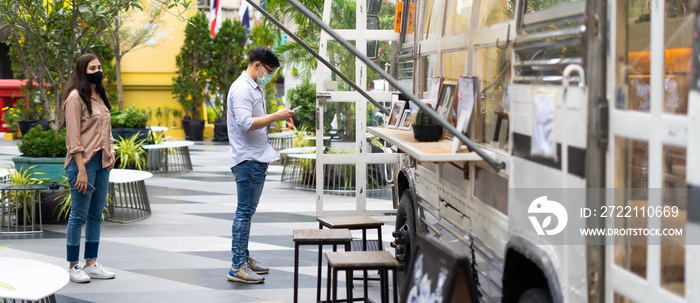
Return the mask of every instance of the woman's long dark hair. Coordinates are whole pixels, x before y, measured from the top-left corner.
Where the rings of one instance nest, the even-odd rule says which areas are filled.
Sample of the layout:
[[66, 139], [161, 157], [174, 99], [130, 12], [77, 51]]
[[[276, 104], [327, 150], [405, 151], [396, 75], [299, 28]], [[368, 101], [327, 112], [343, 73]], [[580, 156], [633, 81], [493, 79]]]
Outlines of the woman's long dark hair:
[[[87, 108], [89, 114], [92, 114], [91, 101], [92, 90], [86, 76], [86, 73], [89, 62], [99, 58], [92, 54], [84, 54], [78, 58], [75, 65], [75, 69], [68, 85], [64, 90], [62, 98], [64, 102], [73, 89], [76, 89]], [[111, 105], [104, 87], [102, 83], [96, 85], [95, 90], [100, 96], [107, 108], [111, 110]]]

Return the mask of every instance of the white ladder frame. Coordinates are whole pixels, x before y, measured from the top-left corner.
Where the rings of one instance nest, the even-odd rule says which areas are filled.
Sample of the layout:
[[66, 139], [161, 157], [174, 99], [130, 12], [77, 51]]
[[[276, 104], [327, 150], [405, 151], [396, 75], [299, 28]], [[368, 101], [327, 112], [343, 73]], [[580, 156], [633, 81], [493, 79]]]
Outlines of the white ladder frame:
[[[317, 216], [330, 214], [341, 215], [384, 215], [388, 213], [394, 213], [395, 209], [379, 210], [368, 210], [366, 201], [367, 195], [367, 165], [379, 163], [399, 163], [399, 154], [377, 154], [367, 153], [366, 149], [371, 148], [367, 143], [366, 115], [368, 100], [355, 91], [348, 92], [330, 91], [330, 98], [317, 98], [316, 117], [316, 210]], [[355, 154], [324, 154], [323, 127], [325, 104], [329, 102], [356, 102], [356, 129]], [[346, 210], [338, 211], [328, 211], [324, 209], [324, 193], [323, 189], [324, 171], [323, 166], [329, 164], [354, 164], [356, 168], [356, 203], [355, 210], [350, 213]], [[356, 5], [356, 30], [335, 30], [347, 40], [354, 40], [359, 51], [366, 55], [367, 40], [392, 41], [399, 41], [399, 34], [391, 30], [366, 30], [366, 0], [357, 0]], [[356, 58], [355, 81], [360, 87], [364, 87], [367, 76], [367, 66], [360, 59]], [[327, 67], [319, 64], [316, 72], [317, 86], [317, 93], [324, 91], [324, 80], [330, 79], [331, 73]], [[328, 41], [334, 40], [330, 35], [321, 30], [319, 53], [323, 58], [328, 59], [327, 52]], [[387, 102], [391, 101], [392, 92], [367, 92], [370, 96], [379, 102]], [[323, 23], [330, 24], [332, 0], [324, 0]]]

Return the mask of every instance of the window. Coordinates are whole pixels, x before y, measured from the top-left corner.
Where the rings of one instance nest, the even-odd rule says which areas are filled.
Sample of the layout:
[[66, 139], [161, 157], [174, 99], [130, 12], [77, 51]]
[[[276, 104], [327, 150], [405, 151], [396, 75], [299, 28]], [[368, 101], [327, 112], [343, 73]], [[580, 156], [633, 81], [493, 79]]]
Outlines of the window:
[[479, 89], [480, 93], [477, 98], [476, 107], [474, 137], [476, 141], [493, 147], [504, 149], [508, 149], [508, 138], [510, 98], [510, 48], [502, 49], [491, 47], [476, 50], [476, 58], [475, 75], [479, 75], [480, 85]]
[[627, 14], [626, 18], [622, 19], [627, 21], [618, 22], [617, 39], [617, 70], [619, 74], [617, 78], [618, 87], [616, 107], [620, 109], [643, 111], [650, 111], [650, 43], [650, 27], [651, 21], [650, 8], [647, 1], [625, 1], [626, 10], [622, 12]]
[[453, 0], [449, 2], [447, 10], [447, 16], [445, 24], [445, 29], [444, 34], [447, 35], [457, 34], [468, 30], [471, 24], [471, 18], [472, 0]]
[[513, 19], [514, 15], [515, 6], [515, 2], [510, 0], [493, 0], [489, 1], [482, 1], [480, 5], [478, 21], [478, 26], [482, 27], [502, 22]]
[[442, 20], [441, 17], [442, 15], [440, 11], [441, 1], [437, 0], [426, 0], [424, 8], [422, 12], [422, 19], [421, 32], [423, 39], [428, 39], [434, 37], [439, 36], [439, 31], [440, 27], [438, 23]]
[[423, 95], [423, 98], [427, 98], [428, 94], [429, 87], [428, 83], [428, 79], [436, 76], [437, 60], [438, 59], [437, 54], [431, 54], [433, 55], [423, 56], [421, 59], [422, 68], [423, 72], [423, 77], [421, 82]]
[[442, 54], [443, 68], [443, 73], [445, 76], [445, 80], [456, 81], [458, 80], [460, 75], [467, 75], [468, 73], [466, 69], [467, 67], [467, 51], [459, 51], [461, 52], [444, 53]]
[[665, 20], [665, 61], [664, 88], [665, 93], [664, 102], [664, 112], [674, 114], [687, 114], [688, 99], [688, 95], [690, 84], [690, 58], [692, 54], [692, 28], [694, 16], [687, 8], [696, 6], [695, 1], [682, 0], [680, 1], [666, 1]]
[[[556, 6], [562, 4], [580, 1], [583, 1], [581, 0], [550, 0], [546, 1], [536, 0], [528, 0], [527, 2], [526, 13], [530, 13], [542, 10]], [[644, 0], [645, 4], [648, 1]]]

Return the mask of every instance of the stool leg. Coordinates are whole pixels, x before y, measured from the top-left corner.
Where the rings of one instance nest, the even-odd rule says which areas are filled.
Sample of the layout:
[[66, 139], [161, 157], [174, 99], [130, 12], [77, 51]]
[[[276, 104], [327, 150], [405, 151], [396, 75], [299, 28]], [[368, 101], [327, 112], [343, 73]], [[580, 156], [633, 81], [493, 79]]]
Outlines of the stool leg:
[[364, 297], [367, 298], [368, 298], [368, 272], [367, 270], [363, 270], [363, 283], [364, 291], [363, 289]]
[[[364, 298], [368, 298], [368, 272], [367, 270], [363, 270], [363, 285], [364, 289], [363, 290]], [[363, 251], [367, 251], [368, 250], [367, 241], [367, 233], [365, 228], [363, 228], [362, 231], [363, 247]]]
[[394, 303], [398, 303], [398, 295], [397, 282], [397, 278], [396, 273], [397, 273], [396, 269], [392, 269], [393, 288], [394, 302]]
[[367, 243], [366, 229], [363, 228], [362, 231], [363, 247], [363, 251], [367, 251], [368, 250]]
[[336, 303], [337, 301], [337, 268], [334, 268], [333, 271], [333, 276], [332, 280], [333, 288], [333, 300], [332, 302]]
[[320, 295], [321, 291], [320, 287], [321, 287], [322, 259], [322, 249], [323, 245], [318, 245], [318, 253], [317, 274], [317, 293], [316, 302], [320, 302]]
[[295, 248], [294, 269], [294, 303], [298, 303], [298, 276], [299, 256], [299, 244], [295, 242]]
[[352, 273], [353, 271], [349, 269], [346, 269], [346, 284], [347, 302], [350, 303], [354, 301], [353, 298], [353, 289], [352, 291], [353, 285], [353, 277]]
[[382, 234], [381, 227], [380, 225], [377, 229], [378, 235], [378, 250], [381, 251], [383, 250], [383, 245]]
[[379, 270], [380, 280], [380, 286], [381, 302], [384, 303], [388, 303], [388, 283], [387, 279], [388, 279], [386, 270]]
[[[330, 302], [331, 298], [331, 267], [329, 263], [327, 266], [327, 292], [326, 301], [329, 302]], [[334, 246], [334, 252], [335, 250], [335, 244]]]

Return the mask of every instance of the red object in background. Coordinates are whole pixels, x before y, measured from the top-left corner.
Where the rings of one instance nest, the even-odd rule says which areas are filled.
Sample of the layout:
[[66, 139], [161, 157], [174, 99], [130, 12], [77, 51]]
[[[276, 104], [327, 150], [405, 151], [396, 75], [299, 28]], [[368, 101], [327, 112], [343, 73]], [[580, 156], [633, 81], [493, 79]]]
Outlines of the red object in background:
[[24, 85], [27, 80], [1, 79], [0, 82], [0, 132], [8, 132], [8, 127], [4, 120], [4, 112], [3, 108], [8, 107], [13, 107], [16, 101], [21, 98], [19, 95], [21, 92], [20, 86]]

